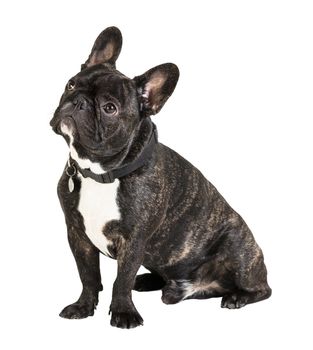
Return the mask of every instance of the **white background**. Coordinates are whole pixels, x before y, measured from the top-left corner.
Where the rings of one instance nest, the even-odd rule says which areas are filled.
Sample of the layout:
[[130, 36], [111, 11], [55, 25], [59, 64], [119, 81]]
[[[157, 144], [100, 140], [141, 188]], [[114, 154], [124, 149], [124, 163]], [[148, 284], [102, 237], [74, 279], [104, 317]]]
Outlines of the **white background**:
[[[311, 1], [160, 1], [14, 1], [2, 2], [0, 11], [1, 67], [0, 83], [1, 93], [1, 255], [1, 332], [0, 345], [2, 349], [166, 349], [170, 348], [181, 349], [262, 349], [283, 348], [312, 349], [312, 217], [313, 173], [312, 168], [313, 14]], [[270, 299], [238, 310], [220, 309], [220, 299], [199, 301], [191, 300], [170, 307], [161, 303], [160, 292], [132, 294], [135, 304], [145, 321], [145, 326], [130, 330], [120, 330], [109, 325], [108, 309], [116, 268], [115, 261], [103, 257], [101, 264], [104, 288], [95, 316], [84, 320], [63, 320], [58, 315], [62, 308], [78, 298], [81, 287], [74, 260], [67, 243], [64, 219], [56, 194], [56, 185], [67, 157], [66, 143], [51, 131], [49, 123], [67, 80], [77, 72], [89, 53], [96, 37], [106, 26], [117, 25], [123, 33], [124, 45], [116, 67], [131, 78], [156, 65], [166, 62], [175, 62], [182, 72], [176, 90], [160, 114], [152, 118], [158, 127], [160, 141], [173, 148], [197, 166], [247, 222], [264, 252], [273, 294]]]

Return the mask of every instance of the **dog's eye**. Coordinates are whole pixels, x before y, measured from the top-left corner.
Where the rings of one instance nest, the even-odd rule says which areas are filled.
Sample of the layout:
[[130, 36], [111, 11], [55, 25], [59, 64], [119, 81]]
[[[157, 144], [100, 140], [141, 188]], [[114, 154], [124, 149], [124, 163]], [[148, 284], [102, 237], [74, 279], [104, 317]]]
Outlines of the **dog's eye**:
[[70, 80], [67, 85], [67, 90], [71, 91], [74, 90], [75, 86], [75, 82], [72, 80]]
[[116, 107], [113, 103], [109, 102], [110, 103], [106, 103], [103, 107], [104, 112], [107, 114], [112, 115], [116, 113], [117, 109]]

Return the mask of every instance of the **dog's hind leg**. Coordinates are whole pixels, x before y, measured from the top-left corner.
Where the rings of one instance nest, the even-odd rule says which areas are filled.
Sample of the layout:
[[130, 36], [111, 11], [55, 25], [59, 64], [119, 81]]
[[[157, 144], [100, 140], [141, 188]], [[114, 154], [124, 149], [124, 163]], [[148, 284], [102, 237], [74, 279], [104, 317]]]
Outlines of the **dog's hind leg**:
[[235, 278], [236, 284], [238, 289], [226, 295], [222, 298], [221, 307], [226, 308], [233, 309], [240, 308], [248, 304], [253, 303], [269, 298], [271, 295], [271, 288], [268, 286], [266, 278], [266, 268], [263, 261], [263, 255], [261, 259], [261, 256], [258, 261], [253, 264], [250, 269], [246, 267], [242, 267], [239, 271]]
[[137, 291], [153, 291], [162, 289], [165, 285], [165, 282], [163, 278], [159, 275], [155, 273], [144, 273], [146, 274], [137, 275], [133, 289]]
[[231, 264], [233, 268], [234, 283], [236, 287], [232, 292], [225, 294], [223, 298], [222, 297], [221, 307], [231, 309], [240, 308], [248, 304], [257, 302], [265, 299], [271, 297], [271, 289], [267, 282], [267, 272], [262, 251], [261, 250], [255, 241], [251, 232], [244, 221], [238, 231], [233, 234], [230, 234], [229, 239], [231, 254]]

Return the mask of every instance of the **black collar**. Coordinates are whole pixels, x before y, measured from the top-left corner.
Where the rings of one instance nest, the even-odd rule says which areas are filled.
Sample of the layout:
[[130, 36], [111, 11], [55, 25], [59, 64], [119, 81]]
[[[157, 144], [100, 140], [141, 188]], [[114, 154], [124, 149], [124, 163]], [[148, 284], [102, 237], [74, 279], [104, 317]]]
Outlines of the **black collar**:
[[112, 170], [102, 174], [97, 174], [88, 169], [81, 168], [77, 162], [70, 157], [66, 171], [67, 175], [70, 177], [74, 176], [78, 171], [84, 178], [88, 177], [100, 183], [113, 183], [116, 178], [120, 178], [132, 172], [146, 164], [152, 155], [152, 154], [157, 143], [158, 143], [157, 132], [155, 125], [153, 123], [153, 130], [150, 136], [150, 138], [147, 144], [139, 156], [139, 157], [129, 164]]

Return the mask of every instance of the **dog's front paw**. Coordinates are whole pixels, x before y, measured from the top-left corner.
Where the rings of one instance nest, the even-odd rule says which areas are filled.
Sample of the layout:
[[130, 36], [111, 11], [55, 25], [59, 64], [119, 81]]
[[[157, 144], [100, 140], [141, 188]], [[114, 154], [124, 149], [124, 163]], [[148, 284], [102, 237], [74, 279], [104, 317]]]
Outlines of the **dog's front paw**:
[[137, 327], [138, 326], [143, 325], [143, 320], [139, 313], [137, 311], [127, 312], [116, 312], [112, 311], [111, 319], [110, 324], [115, 327], [122, 328], [128, 328], [128, 329]]
[[64, 308], [59, 315], [60, 316], [64, 318], [71, 319], [80, 319], [85, 318], [89, 316], [92, 316], [94, 313], [95, 306], [91, 304], [84, 304], [77, 302], [76, 302]]

